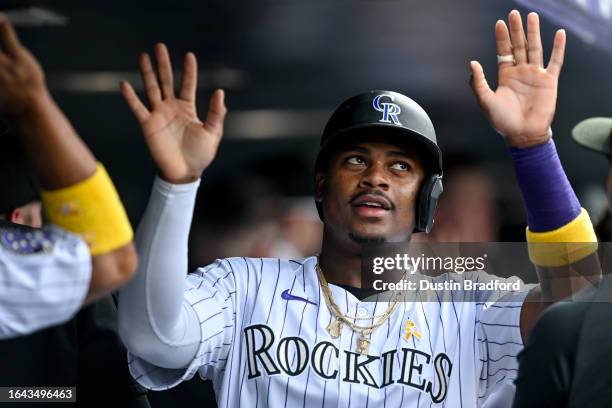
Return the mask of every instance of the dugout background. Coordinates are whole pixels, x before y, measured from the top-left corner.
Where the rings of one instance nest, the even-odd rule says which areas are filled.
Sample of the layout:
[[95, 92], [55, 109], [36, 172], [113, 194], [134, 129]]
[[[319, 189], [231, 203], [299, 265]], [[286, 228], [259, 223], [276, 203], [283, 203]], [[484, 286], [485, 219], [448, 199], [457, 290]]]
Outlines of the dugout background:
[[[136, 122], [118, 92], [119, 79], [127, 79], [141, 88], [137, 70], [137, 57], [140, 51], [151, 51], [154, 43], [162, 40], [169, 46], [175, 70], [181, 70], [183, 53], [194, 50], [199, 60], [199, 112], [204, 116], [212, 88], [225, 87], [229, 112], [224, 139], [216, 160], [204, 176], [203, 189], [208, 201], [200, 206], [201, 227], [217, 230], [274, 216], [254, 210], [269, 202], [280, 203], [287, 197], [308, 197], [311, 193], [312, 170], [321, 130], [334, 107], [349, 96], [370, 89], [391, 89], [403, 92], [421, 104], [432, 117], [443, 152], [476, 155], [493, 182], [497, 206], [500, 240], [522, 240], [524, 214], [502, 139], [489, 126], [477, 106], [468, 84], [470, 59], [481, 60], [492, 87], [497, 77], [493, 25], [513, 8], [526, 11], [513, 1], [466, 0], [441, 0], [418, 2], [405, 0], [297, 1], [171, 1], [80, 0], [27, 1], [0, 1], [0, 8], [22, 19], [18, 27], [21, 38], [43, 64], [53, 94], [78, 131], [112, 175], [133, 223], [137, 224], [146, 203], [155, 169], [148, 155]], [[569, 30], [565, 64], [560, 81], [558, 106], [553, 128], [560, 155], [571, 182], [594, 218], [602, 211], [607, 167], [606, 161], [575, 146], [569, 137], [572, 126], [588, 116], [612, 116], [612, 57], [596, 45], [581, 40]], [[183, 386], [180, 392], [161, 393], [150, 399], [169, 406], [177, 394], [186, 401], [203, 398], [200, 387]], [[556, 24], [542, 17], [542, 35], [547, 61]], [[41, 7], [56, 14], [49, 17], [39, 11], [23, 11], [29, 7]]]

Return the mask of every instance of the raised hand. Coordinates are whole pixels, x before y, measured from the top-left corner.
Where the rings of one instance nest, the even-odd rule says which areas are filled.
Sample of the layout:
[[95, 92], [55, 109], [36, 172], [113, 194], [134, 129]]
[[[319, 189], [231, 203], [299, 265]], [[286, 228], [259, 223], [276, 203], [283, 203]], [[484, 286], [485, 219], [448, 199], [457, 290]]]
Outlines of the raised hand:
[[32, 107], [32, 102], [48, 94], [43, 70], [33, 55], [21, 44], [17, 35], [6, 15], [0, 13], [0, 39], [2, 43], [0, 54], [0, 108], [11, 116], [20, 115], [26, 110]]
[[158, 70], [159, 84], [148, 53], [141, 54], [139, 61], [140, 69], [150, 108], [146, 107], [136, 94], [132, 86], [126, 80], [121, 83], [122, 94], [141, 126], [148, 148], [164, 179], [172, 183], [186, 183], [196, 180], [214, 159], [223, 133], [223, 123], [227, 111], [224, 102], [224, 94], [222, 90], [215, 91], [210, 100], [208, 113], [204, 123], [198, 118], [195, 100], [197, 84], [197, 62], [194, 53], [187, 53], [184, 62], [184, 71], [179, 96], [174, 95], [173, 75], [168, 51], [165, 45], [160, 43], [155, 48]]
[[565, 30], [558, 30], [555, 35], [552, 54], [548, 66], [544, 67], [539, 18], [536, 13], [530, 13], [527, 18], [527, 36], [525, 36], [520, 13], [514, 9], [509, 16], [510, 32], [504, 21], [500, 20], [496, 23], [495, 30], [497, 54], [505, 58], [499, 62], [498, 73], [498, 86], [495, 91], [491, 90], [486, 80], [481, 64], [476, 61], [471, 61], [472, 79], [471, 84], [479, 104], [493, 127], [506, 138], [507, 144], [517, 147], [528, 147], [544, 143], [551, 137], [550, 130], [556, 107], [558, 81], [564, 57], [566, 39]]

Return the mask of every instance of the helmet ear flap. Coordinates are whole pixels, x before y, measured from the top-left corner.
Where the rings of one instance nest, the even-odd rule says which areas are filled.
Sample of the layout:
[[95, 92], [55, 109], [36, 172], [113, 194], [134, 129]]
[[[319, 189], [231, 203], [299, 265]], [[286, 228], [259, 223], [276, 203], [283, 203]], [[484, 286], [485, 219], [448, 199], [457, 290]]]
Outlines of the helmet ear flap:
[[443, 192], [442, 175], [438, 174], [433, 174], [424, 180], [418, 199], [416, 216], [415, 231], [428, 233], [431, 231], [434, 221], [435, 210], [440, 196]]

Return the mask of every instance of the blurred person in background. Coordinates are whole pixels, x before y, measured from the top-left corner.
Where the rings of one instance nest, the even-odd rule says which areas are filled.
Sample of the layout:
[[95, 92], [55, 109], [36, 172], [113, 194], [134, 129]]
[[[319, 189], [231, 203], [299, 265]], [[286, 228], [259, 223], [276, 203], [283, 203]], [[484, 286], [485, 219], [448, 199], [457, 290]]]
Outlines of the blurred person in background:
[[[209, 263], [220, 257], [244, 256], [251, 257], [277, 257], [298, 258], [315, 254], [319, 251], [323, 227], [311, 198], [296, 195], [295, 181], [307, 178], [308, 168], [304, 166], [300, 158], [290, 155], [274, 155], [246, 164], [243, 168], [225, 176], [214, 182], [204, 184], [200, 190], [197, 198], [193, 225], [190, 235], [190, 265], [200, 265]], [[288, 168], [290, 163], [292, 172], [278, 172], [278, 168]], [[205, 197], [216, 197], [206, 201]]]
[[478, 159], [465, 154], [456, 154], [445, 157], [445, 193], [441, 196], [437, 210], [435, 223], [427, 240], [431, 242], [493, 242], [498, 240], [499, 225], [493, 184]]
[[[0, 136], [0, 219], [0, 267], [0, 386], [25, 387], [76, 387], [77, 406], [97, 406], [101, 404], [140, 407], [148, 407], [144, 390], [131, 380], [125, 364], [125, 350], [116, 333], [116, 308], [109, 295], [131, 278], [136, 267], [137, 258], [132, 241], [132, 230], [122, 205], [110, 180], [54, 101], [47, 88], [42, 68], [30, 52], [23, 47], [7, 18], [0, 14], [0, 105], [16, 132]], [[49, 225], [42, 228], [41, 200]]]
[[272, 243], [279, 234], [282, 196], [275, 184], [265, 177], [243, 170], [233, 174], [226, 175], [215, 182], [205, 185], [199, 193], [195, 210], [194, 227], [190, 234], [190, 264], [197, 265], [202, 262], [211, 263], [221, 254], [227, 257], [242, 255], [266, 257], [270, 255]]
[[320, 252], [323, 229], [323, 224], [320, 219], [313, 201], [310, 197], [287, 197], [283, 199], [283, 212], [280, 218], [278, 233], [271, 246], [269, 257], [287, 259], [303, 258], [314, 255]]
[[608, 202], [607, 211], [596, 226], [596, 231], [601, 241], [607, 242], [612, 241], [612, 144], [610, 140], [612, 136], [611, 118], [599, 117], [586, 119], [575, 126], [572, 133], [574, 141], [580, 146], [605, 157], [609, 165], [606, 183], [605, 183]]
[[[320, 219], [315, 205], [310, 197], [304, 197], [300, 187], [310, 183], [312, 170], [304, 161], [302, 157], [294, 154], [288, 155], [277, 154], [251, 163], [246, 170], [246, 174], [254, 174], [271, 181], [275, 188], [277, 200], [273, 203], [276, 213], [275, 220], [277, 225], [276, 232], [269, 246], [268, 257], [291, 259], [292, 258], [300, 258], [317, 254], [320, 250], [323, 228], [323, 224]], [[292, 169], [285, 172], [278, 169]]]

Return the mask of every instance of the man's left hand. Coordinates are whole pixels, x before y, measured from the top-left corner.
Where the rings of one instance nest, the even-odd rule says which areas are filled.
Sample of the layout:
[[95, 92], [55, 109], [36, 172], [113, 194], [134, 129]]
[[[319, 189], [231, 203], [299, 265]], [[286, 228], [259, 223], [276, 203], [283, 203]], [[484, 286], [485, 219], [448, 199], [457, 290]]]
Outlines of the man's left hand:
[[509, 31], [505, 22], [500, 20], [496, 23], [495, 31], [498, 56], [504, 56], [511, 61], [503, 61], [498, 64], [498, 87], [494, 92], [487, 83], [481, 64], [475, 60], [471, 62], [472, 79], [471, 84], [479, 104], [493, 127], [504, 137], [509, 145], [515, 147], [529, 147], [544, 143], [551, 138], [550, 128], [556, 107], [558, 80], [563, 62], [566, 42], [565, 30], [558, 30], [555, 35], [553, 49], [548, 67], [544, 68], [539, 19], [537, 13], [529, 13], [527, 20], [527, 37], [524, 31], [520, 13], [514, 9], [509, 15]]

